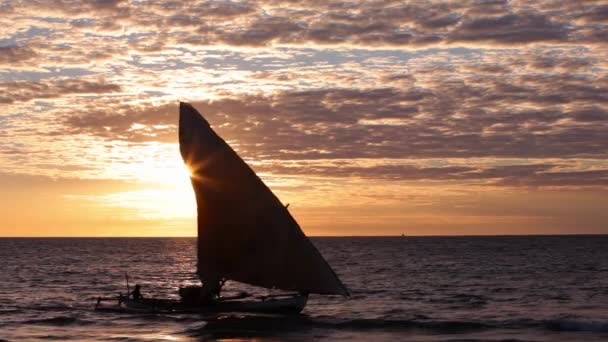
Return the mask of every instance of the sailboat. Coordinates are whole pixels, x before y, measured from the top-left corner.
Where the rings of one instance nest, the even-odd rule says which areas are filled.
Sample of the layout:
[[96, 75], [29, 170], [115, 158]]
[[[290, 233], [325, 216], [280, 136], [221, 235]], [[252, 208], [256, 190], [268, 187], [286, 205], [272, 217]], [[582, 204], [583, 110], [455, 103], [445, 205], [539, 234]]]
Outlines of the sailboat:
[[[212, 305], [201, 305], [185, 301], [153, 300], [154, 310], [185, 311], [251, 311], [274, 312], [300, 312], [306, 304], [309, 294], [336, 295], [349, 296], [349, 291], [302, 230], [289, 211], [248, 165], [211, 127], [205, 118], [190, 104], [181, 102], [179, 106], [179, 143], [181, 156], [189, 170], [197, 204], [197, 273], [202, 283], [220, 278], [265, 288], [289, 291], [293, 293], [282, 296], [273, 296], [259, 300], [236, 298], [220, 299]], [[147, 310], [152, 304], [131, 299], [126, 296], [119, 303], [122, 309]]]

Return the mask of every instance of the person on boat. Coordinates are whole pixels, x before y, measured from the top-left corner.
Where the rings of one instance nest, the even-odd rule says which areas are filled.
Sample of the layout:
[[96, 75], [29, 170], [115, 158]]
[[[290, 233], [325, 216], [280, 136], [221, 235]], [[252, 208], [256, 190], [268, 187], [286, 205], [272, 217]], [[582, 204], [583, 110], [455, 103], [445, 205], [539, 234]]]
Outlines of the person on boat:
[[199, 299], [200, 303], [204, 305], [216, 303], [220, 297], [221, 288], [224, 283], [221, 278], [217, 277], [213, 277], [203, 282], [201, 290]]
[[130, 294], [135, 301], [143, 300], [144, 297], [143, 296], [141, 293], [141, 286], [138, 284], [136, 284], [134, 289]]

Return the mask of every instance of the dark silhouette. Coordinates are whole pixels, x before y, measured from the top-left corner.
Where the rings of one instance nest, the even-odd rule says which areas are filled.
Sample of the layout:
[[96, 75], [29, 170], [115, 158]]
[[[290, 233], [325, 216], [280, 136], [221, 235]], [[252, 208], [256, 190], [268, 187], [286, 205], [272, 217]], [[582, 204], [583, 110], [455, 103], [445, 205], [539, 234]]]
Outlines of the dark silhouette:
[[179, 134], [180, 154], [192, 173], [191, 180], [197, 203], [198, 242], [197, 247], [198, 254], [197, 273], [204, 284], [199, 299], [207, 302], [219, 294], [220, 285], [218, 277], [262, 287], [294, 291], [307, 291], [311, 293], [349, 295], [348, 290], [305, 234], [285, 206], [236, 152], [210, 127], [209, 123], [192, 105], [181, 102], [180, 107]]
[[220, 297], [220, 292], [224, 282], [218, 278], [214, 278], [208, 280], [204, 282], [200, 292], [200, 304], [209, 304], [214, 303], [218, 301]]
[[141, 289], [140, 285], [136, 284], [134, 289], [130, 294], [134, 300], [139, 301], [139, 300], [143, 300], [144, 297], [143, 296], [141, 293]]
[[[306, 236], [288, 210], [289, 204], [284, 205], [245, 162], [210, 126], [203, 116], [190, 104], [180, 102], [179, 137], [180, 154], [191, 173], [191, 180], [197, 205], [197, 275], [204, 285], [179, 288], [180, 300], [164, 299], [146, 299], [144, 303], [151, 312], [197, 311], [203, 308], [215, 312], [230, 311], [285, 313], [300, 313], [306, 304], [309, 293], [350, 296], [348, 290], [313, 244]], [[227, 279], [265, 288], [296, 292], [265, 296], [259, 300], [238, 301], [247, 297], [246, 293], [228, 297], [220, 297], [221, 289]], [[140, 313], [145, 305], [139, 303], [132, 308]], [[130, 309], [128, 301], [120, 310]], [[135, 290], [134, 299], [140, 294]]]

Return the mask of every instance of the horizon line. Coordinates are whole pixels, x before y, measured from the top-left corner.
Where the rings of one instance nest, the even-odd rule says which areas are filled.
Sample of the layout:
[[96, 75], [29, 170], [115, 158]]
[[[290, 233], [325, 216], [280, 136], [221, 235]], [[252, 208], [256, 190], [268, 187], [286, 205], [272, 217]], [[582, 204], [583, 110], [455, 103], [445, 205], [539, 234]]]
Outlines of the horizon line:
[[[427, 235], [410, 235], [406, 234], [398, 235], [317, 235], [305, 236], [309, 238], [372, 238], [395, 237], [400, 237], [404, 238], [413, 237], [491, 237], [513, 237], [526, 236], [530, 237], [539, 236], [601, 236], [608, 235], [608, 233], [533, 233], [529, 234], [471, 234], [451, 235], [447, 234]], [[0, 239], [26, 239], [30, 238], [34, 239], [38, 238], [45, 239], [67, 239], [71, 238], [78, 239], [117, 239], [124, 238], [135, 239], [139, 238], [143, 239], [150, 238], [197, 238], [197, 236], [0, 236]]]

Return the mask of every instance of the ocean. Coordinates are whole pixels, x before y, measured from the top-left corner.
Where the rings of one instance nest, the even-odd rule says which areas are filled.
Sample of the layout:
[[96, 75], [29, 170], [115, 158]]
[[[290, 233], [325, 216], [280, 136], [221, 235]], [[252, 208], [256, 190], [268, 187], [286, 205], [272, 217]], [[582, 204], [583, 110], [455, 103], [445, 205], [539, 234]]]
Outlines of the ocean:
[[[582, 236], [411, 237], [326, 237], [311, 239], [353, 294], [349, 297], [311, 295], [308, 304], [301, 315], [281, 316], [232, 313], [201, 315], [173, 314], [122, 314], [93, 311], [97, 296], [110, 296], [126, 291], [125, 272], [129, 275], [131, 285], [140, 283], [144, 296], [177, 297], [177, 287], [196, 283], [195, 238], [0, 238], [0, 341], [56, 340], [61, 341], [195, 341], [213, 340], [280, 341], [287, 340], [390, 341], [608, 341], [608, 236]], [[258, 296], [269, 291], [228, 281], [225, 288], [227, 294], [245, 290]]]

